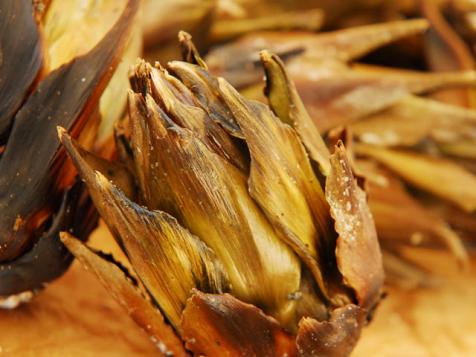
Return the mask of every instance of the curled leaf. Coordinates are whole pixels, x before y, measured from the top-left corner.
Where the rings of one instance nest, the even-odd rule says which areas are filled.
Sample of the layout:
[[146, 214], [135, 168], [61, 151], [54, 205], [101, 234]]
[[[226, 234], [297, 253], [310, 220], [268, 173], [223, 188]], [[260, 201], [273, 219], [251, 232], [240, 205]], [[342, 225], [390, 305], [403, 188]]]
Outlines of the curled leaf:
[[296, 340], [299, 356], [306, 357], [334, 357], [349, 356], [360, 336], [361, 329], [365, 322], [365, 312], [359, 307], [351, 304], [334, 310], [329, 321], [320, 322], [311, 318], [303, 318], [299, 324], [299, 328]]
[[293, 338], [282, 329], [277, 321], [266, 315], [253, 305], [246, 304], [228, 294], [218, 295], [204, 294], [196, 290], [189, 300], [183, 314], [182, 325], [182, 336], [185, 341], [187, 349], [191, 350], [195, 355], [214, 356], [224, 355], [229, 356], [254, 356], [258, 357], [295, 356], [295, 348]]
[[370, 309], [378, 299], [382, 283], [384, 279], [381, 254], [374, 223], [370, 210], [367, 204], [365, 192], [359, 187], [355, 180], [342, 143], [335, 146], [335, 151], [331, 156], [331, 172], [326, 181], [326, 198], [329, 204], [331, 215], [335, 221], [335, 228], [338, 235], [336, 246], [337, 265], [343, 277], [345, 283], [354, 290], [360, 306]]

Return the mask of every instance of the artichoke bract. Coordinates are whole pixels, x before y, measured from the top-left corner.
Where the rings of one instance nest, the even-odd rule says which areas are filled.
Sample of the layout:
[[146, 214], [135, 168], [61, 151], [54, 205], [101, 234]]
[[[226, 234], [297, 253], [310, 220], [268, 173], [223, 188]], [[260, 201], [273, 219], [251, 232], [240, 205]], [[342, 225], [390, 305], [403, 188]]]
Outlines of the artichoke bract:
[[[29, 0], [1, 1], [0, 10], [2, 17], [1, 26], [0, 113], [0, 252], [0, 306], [13, 307], [49, 282], [63, 273], [72, 261], [72, 257], [59, 240], [58, 232], [69, 229], [84, 240], [95, 225], [98, 218], [82, 183], [76, 180], [74, 171], [56, 138], [56, 125], [63, 125], [85, 146], [92, 149], [99, 129], [105, 125], [101, 120], [112, 112], [103, 101], [106, 92], [113, 90], [107, 85], [132, 42], [132, 25], [139, 6], [138, 1], [124, 1], [121, 6], [102, 1], [87, 4], [79, 11], [74, 2], [49, 1], [47, 7]], [[103, 141], [113, 134], [110, 130], [108, 135], [104, 132]], [[101, 12], [101, 22], [93, 20]], [[85, 36], [75, 36], [75, 30]], [[121, 89], [126, 96], [126, 90], [122, 84]], [[120, 100], [115, 105], [120, 109]]]
[[61, 238], [70, 251], [90, 270], [96, 273], [101, 281], [156, 343], [162, 353], [206, 355], [287, 356], [340, 356], [349, 354], [380, 299], [383, 280], [382, 260], [374, 224], [364, 193], [355, 180], [343, 143], [339, 141], [330, 153], [303, 105], [279, 58], [265, 51], [260, 54], [268, 79], [275, 84], [269, 91], [270, 106], [244, 98], [224, 79], [211, 76], [187, 34], [179, 35], [187, 62], [173, 61], [165, 67], [140, 61], [131, 72], [131, 87], [121, 152], [124, 166], [136, 183], [136, 191], [110, 175], [104, 162], [100, 165], [62, 128], [58, 128], [59, 137], [86, 186], [97, 209], [130, 261], [132, 268], [128, 273], [66, 232]]

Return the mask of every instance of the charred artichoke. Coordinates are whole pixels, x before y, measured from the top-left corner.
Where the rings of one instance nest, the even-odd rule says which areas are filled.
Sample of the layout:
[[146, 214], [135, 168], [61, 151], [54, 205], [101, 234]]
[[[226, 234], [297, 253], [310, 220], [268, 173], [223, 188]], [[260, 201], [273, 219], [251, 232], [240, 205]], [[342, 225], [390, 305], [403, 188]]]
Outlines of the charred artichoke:
[[[129, 95], [129, 141], [124, 142], [123, 158], [125, 166], [137, 182], [137, 196], [125, 182], [106, 177], [107, 172], [96, 166], [89, 153], [82, 148], [63, 129], [59, 130], [60, 139], [85, 183], [98, 210], [130, 261], [133, 272], [128, 276], [116, 265], [68, 234], [62, 234], [63, 243], [84, 265], [97, 274], [101, 281], [156, 342], [162, 353], [207, 355], [286, 356], [340, 356], [349, 354], [380, 298], [383, 279], [381, 256], [372, 217], [368, 208], [365, 193], [357, 184], [343, 144], [339, 141], [330, 154], [278, 58], [266, 52], [261, 53], [263, 62], [271, 68], [267, 73], [269, 80], [281, 79], [272, 89], [271, 106], [245, 99], [225, 79], [212, 77], [185, 33], [181, 37], [185, 57], [198, 65], [174, 60], [166, 69], [157, 64], [155, 68], [144, 62], [138, 63], [131, 76], [132, 90]], [[275, 95], [283, 99], [275, 102]]]

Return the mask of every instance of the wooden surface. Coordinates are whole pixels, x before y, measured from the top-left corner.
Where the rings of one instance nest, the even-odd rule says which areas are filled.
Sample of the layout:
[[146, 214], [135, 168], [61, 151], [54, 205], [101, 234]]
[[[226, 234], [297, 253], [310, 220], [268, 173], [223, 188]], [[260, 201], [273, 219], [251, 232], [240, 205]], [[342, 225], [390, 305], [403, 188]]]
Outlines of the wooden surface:
[[[154, 356], [156, 350], [148, 338], [123, 312], [91, 274], [85, 271], [76, 262], [66, 275], [54, 283], [31, 303], [13, 311], [0, 311], [0, 356], [42, 357], [97, 356]], [[427, 251], [422, 257], [427, 264], [432, 264], [443, 278], [442, 286], [438, 289], [407, 291], [388, 289], [389, 296], [382, 303], [371, 325], [366, 329], [353, 357], [384, 356], [476, 356], [476, 284], [472, 272], [464, 274], [458, 271], [453, 260], [443, 254]], [[103, 228], [93, 236], [93, 244], [101, 246], [107, 245], [108, 236]]]

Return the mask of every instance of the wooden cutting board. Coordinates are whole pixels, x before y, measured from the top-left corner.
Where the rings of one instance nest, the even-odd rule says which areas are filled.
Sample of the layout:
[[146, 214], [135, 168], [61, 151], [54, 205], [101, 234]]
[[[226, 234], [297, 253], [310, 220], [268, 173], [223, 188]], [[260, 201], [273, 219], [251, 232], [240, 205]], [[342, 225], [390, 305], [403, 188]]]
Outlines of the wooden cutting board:
[[[52, 284], [32, 302], [14, 311], [0, 311], [0, 356], [38, 357], [101, 356], [156, 356], [155, 348], [148, 338], [123, 312], [91, 274], [75, 263], [68, 273]], [[399, 290], [388, 288], [388, 297], [382, 302], [371, 325], [365, 329], [362, 338], [353, 354], [354, 357], [421, 356], [476, 356], [476, 282], [473, 274], [459, 272], [452, 259], [443, 253], [427, 251], [420, 257], [443, 277], [441, 287], [429, 290]], [[92, 243], [98, 247], [111, 247], [111, 238], [103, 226], [93, 234]], [[473, 255], [473, 267], [476, 259]]]

